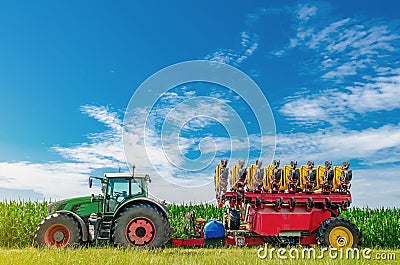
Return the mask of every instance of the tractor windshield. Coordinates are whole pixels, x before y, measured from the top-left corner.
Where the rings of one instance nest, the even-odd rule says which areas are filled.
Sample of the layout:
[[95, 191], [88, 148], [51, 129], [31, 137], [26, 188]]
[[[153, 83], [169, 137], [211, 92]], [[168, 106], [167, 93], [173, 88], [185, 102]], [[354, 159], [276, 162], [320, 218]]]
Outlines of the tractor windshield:
[[131, 178], [109, 178], [108, 181], [106, 197], [107, 199], [106, 208], [106, 212], [114, 212], [117, 206], [121, 203], [126, 199], [142, 194], [143, 190], [140, 184], [135, 179]]

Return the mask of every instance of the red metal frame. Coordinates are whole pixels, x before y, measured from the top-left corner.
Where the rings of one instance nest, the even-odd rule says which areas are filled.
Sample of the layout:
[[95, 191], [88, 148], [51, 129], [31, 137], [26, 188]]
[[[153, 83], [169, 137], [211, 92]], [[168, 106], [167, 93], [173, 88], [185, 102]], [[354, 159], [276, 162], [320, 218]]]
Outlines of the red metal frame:
[[280, 211], [276, 211], [273, 207], [268, 207], [260, 208], [250, 207], [246, 222], [250, 225], [250, 232], [253, 232], [259, 235], [268, 236], [277, 236], [280, 232], [289, 231], [299, 231], [312, 232], [316, 230], [323, 221], [332, 216], [331, 211], [320, 209], [315, 209], [311, 211], [306, 211], [304, 207], [297, 207], [292, 211], [288, 208], [284, 208]]
[[[244, 245], [248, 246], [255, 245], [261, 245], [270, 241], [267, 239], [276, 239], [279, 241], [286, 234], [294, 233], [299, 235], [300, 244], [308, 245], [312, 244], [316, 244], [316, 231], [319, 227], [321, 223], [330, 217], [339, 215], [339, 208], [345, 211], [352, 201], [350, 193], [343, 194], [334, 192], [330, 193], [296, 193], [280, 192], [276, 193], [266, 192], [243, 192], [232, 191], [226, 192], [223, 200], [219, 200], [218, 205], [222, 208], [227, 201], [230, 208], [240, 209], [243, 214], [246, 210], [246, 216], [241, 216], [245, 224], [241, 228], [246, 230], [239, 232], [240, 236], [236, 236], [235, 231], [228, 232], [228, 234], [225, 238], [225, 245]], [[172, 238], [172, 246], [204, 246], [204, 238], [183, 239]]]
[[[265, 241], [264, 237], [245, 237], [243, 238], [243, 242], [238, 243], [238, 237], [233, 237], [235, 236], [228, 235], [224, 240], [225, 245], [230, 246], [235, 246], [239, 245], [252, 246], [261, 245], [265, 243]], [[204, 238], [193, 238], [189, 239], [177, 238], [172, 238], [172, 246], [175, 247], [200, 247], [205, 245], [205, 241]]]
[[189, 239], [177, 238], [172, 238], [172, 246], [175, 247], [193, 246], [204, 246], [204, 238], [193, 238]]

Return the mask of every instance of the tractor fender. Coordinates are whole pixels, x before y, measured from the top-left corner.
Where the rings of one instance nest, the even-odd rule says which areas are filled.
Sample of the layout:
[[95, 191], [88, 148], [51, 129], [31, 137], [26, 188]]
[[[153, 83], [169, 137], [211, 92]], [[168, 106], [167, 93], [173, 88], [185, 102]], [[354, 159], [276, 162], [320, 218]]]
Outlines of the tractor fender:
[[82, 218], [75, 213], [67, 210], [60, 210], [55, 213], [57, 213], [69, 215], [72, 215], [78, 222], [81, 228], [82, 234], [82, 239], [84, 242], [88, 241], [89, 236], [88, 229], [85, 222], [84, 222]]
[[123, 203], [124, 204], [120, 205], [114, 214], [114, 218], [124, 209], [128, 206], [130, 206], [138, 203], [142, 203], [152, 205], [154, 206], [163, 213], [164, 213], [167, 218], [169, 218], [169, 212], [167, 207], [163, 204], [159, 202], [149, 198], [136, 198], [134, 199], [133, 199]]

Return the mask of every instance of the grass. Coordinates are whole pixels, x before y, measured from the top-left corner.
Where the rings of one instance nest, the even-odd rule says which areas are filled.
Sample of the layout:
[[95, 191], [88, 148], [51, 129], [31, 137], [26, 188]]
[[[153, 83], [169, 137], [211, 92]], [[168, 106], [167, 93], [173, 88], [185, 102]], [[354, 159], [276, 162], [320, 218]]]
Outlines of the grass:
[[258, 248], [234, 248], [219, 248], [215, 249], [211, 248], [192, 249], [172, 248], [168, 248], [150, 251], [141, 249], [97, 248], [55, 249], [39, 249], [33, 248], [11, 249], [0, 249], [0, 263], [4, 265], [47, 264], [67, 265], [76, 264], [90, 264], [115, 265], [122, 264], [126, 265], [131, 264], [167, 264], [171, 265], [178, 264], [251, 264], [297, 264], [301, 263], [314, 264], [398, 264], [397, 260], [376, 260], [375, 256], [378, 252], [382, 257], [382, 253], [387, 256], [392, 252], [397, 259], [400, 258], [400, 250], [384, 250], [374, 249], [370, 255], [372, 259], [368, 260], [363, 258], [357, 259], [332, 259], [327, 255], [322, 259], [293, 259], [288, 256], [288, 259], [283, 260], [274, 255], [272, 261], [270, 258], [262, 259], [258, 259], [257, 254]]

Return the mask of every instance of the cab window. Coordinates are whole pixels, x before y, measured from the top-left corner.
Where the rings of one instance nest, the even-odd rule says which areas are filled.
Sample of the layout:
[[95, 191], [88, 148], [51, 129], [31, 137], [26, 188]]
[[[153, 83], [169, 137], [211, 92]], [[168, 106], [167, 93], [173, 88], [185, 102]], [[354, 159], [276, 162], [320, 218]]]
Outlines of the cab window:
[[136, 196], [141, 194], [142, 192], [141, 186], [134, 179], [130, 178], [110, 178], [108, 184], [107, 191], [107, 195], [106, 212], [114, 212], [117, 206], [121, 203], [126, 199], [130, 197]]

